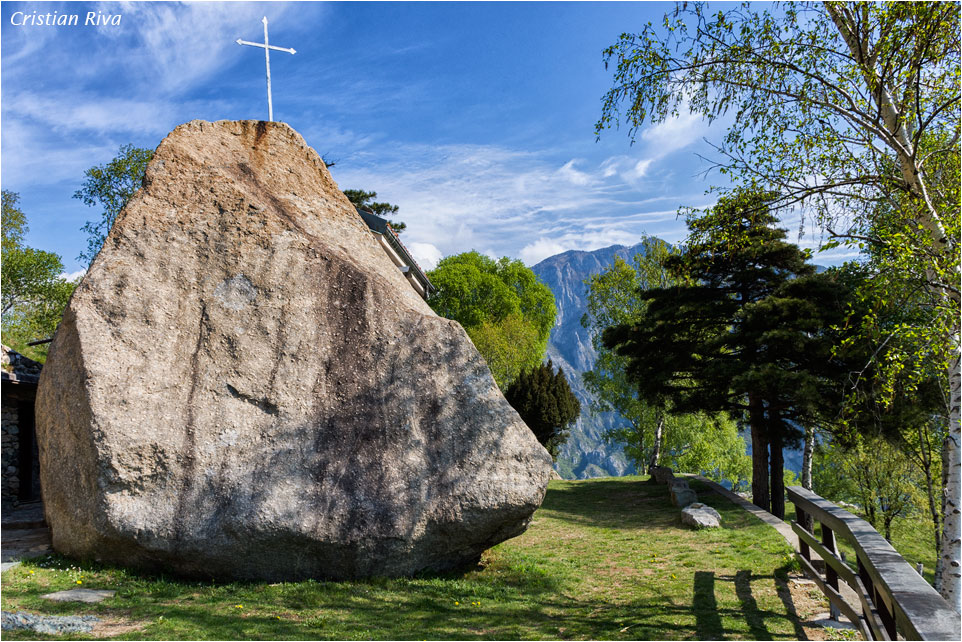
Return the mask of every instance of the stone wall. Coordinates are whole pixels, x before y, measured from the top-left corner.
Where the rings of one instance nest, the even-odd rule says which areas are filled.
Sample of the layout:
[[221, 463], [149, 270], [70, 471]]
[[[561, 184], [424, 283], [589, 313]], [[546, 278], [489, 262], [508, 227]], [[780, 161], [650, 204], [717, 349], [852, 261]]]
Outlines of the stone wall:
[[15, 505], [22, 495], [20, 466], [21, 462], [20, 450], [24, 445], [32, 450], [32, 475], [30, 481], [31, 498], [39, 498], [39, 461], [34, 430], [33, 407], [42, 364], [28, 358], [4, 345], [2, 349], [2, 369], [0, 373], [2, 380], [2, 394], [0, 398], [0, 447], [3, 453], [0, 465], [0, 496], [3, 508], [7, 509]]
[[19, 490], [19, 426], [17, 405], [13, 403], [7, 403], [6, 395], [4, 395], [2, 405], [0, 405], [0, 430], [2, 430], [2, 463], [2, 481], [0, 487], [4, 507], [16, 500]]

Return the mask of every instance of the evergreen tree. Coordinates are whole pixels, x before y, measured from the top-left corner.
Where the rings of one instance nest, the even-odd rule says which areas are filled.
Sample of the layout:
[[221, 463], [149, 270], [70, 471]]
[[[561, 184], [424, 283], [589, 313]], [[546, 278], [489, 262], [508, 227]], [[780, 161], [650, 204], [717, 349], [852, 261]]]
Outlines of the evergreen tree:
[[541, 364], [529, 370], [522, 371], [506, 391], [505, 396], [508, 401], [534, 433], [538, 440], [548, 451], [554, 460], [568, 437], [568, 429], [576, 420], [580, 413], [580, 403], [571, 390], [566, 377], [560, 367], [555, 373], [553, 364], [550, 360], [545, 364]]
[[[367, 210], [380, 217], [388, 219], [397, 214], [399, 210], [399, 206], [385, 202], [376, 202], [373, 200], [377, 198], [377, 193], [356, 189], [348, 189], [343, 192], [348, 199], [356, 208]], [[402, 233], [406, 228], [406, 224], [399, 221], [389, 220], [390, 228], [397, 234]]]
[[775, 227], [777, 220], [765, 207], [772, 195], [743, 191], [722, 199], [702, 217], [688, 216], [689, 236], [683, 253], [665, 258], [665, 265], [680, 284], [645, 292], [646, 309], [637, 323], [615, 326], [604, 333], [605, 345], [629, 359], [628, 374], [638, 384], [640, 396], [654, 403], [672, 402], [675, 413], [723, 412], [746, 417], [751, 431], [753, 451], [752, 501], [779, 516], [784, 514], [782, 449], [801, 437], [794, 422], [814, 409], [821, 373], [808, 370], [814, 361], [806, 351], [825, 353], [831, 350], [818, 332], [824, 322], [814, 301], [826, 295], [825, 285], [808, 262], [808, 254], [785, 240], [785, 231]]

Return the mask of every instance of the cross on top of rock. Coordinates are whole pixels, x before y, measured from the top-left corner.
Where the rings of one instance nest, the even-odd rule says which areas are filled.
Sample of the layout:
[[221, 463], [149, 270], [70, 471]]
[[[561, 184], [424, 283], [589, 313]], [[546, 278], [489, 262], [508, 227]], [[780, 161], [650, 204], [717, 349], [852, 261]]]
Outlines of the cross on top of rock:
[[265, 52], [266, 67], [267, 87], [269, 114], [269, 121], [273, 121], [273, 117], [271, 87], [270, 64], [269, 52], [271, 49], [279, 51], [287, 52], [293, 55], [297, 52], [292, 48], [285, 48], [270, 45], [268, 37], [268, 20], [265, 15], [262, 20], [264, 27], [264, 43], [258, 43], [246, 41], [239, 38], [235, 41], [240, 45], [245, 45], [263, 48]]

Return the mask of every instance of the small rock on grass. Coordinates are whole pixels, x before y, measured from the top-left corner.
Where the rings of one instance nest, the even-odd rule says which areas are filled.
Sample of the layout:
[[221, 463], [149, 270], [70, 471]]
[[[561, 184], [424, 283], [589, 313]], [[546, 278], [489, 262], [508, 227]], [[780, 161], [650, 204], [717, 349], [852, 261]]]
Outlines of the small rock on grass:
[[682, 510], [681, 517], [682, 523], [697, 529], [710, 528], [718, 528], [721, 524], [720, 514], [713, 508], [704, 504], [698, 503], [693, 503]]
[[88, 603], [97, 603], [113, 596], [116, 592], [112, 590], [105, 590], [85, 589], [82, 588], [78, 589], [70, 589], [47, 594], [40, 596], [44, 599], [61, 602], [76, 601]]
[[100, 622], [100, 618], [88, 615], [82, 616], [47, 616], [28, 613], [2, 611], [2, 630], [31, 630], [37, 633], [49, 635], [57, 635], [71, 633], [86, 633], [91, 631], [96, 623]]

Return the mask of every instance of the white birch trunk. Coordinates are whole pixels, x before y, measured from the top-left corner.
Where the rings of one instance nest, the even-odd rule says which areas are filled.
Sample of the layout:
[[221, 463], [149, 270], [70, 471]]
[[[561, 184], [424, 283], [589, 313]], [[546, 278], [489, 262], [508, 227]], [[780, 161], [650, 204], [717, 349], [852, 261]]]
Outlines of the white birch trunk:
[[[891, 93], [874, 69], [875, 60], [870, 41], [871, 30], [858, 27], [866, 25], [867, 9], [866, 5], [825, 3], [826, 10], [849, 48], [854, 61], [861, 66], [866, 85], [876, 104], [886, 128], [886, 135], [881, 137], [885, 145], [893, 151], [906, 187], [925, 204], [926, 209], [918, 214], [918, 223], [928, 232], [934, 251], [957, 252], [958, 247], [952, 247], [941, 219], [929, 196], [929, 190], [919, 166], [916, 146], [905, 127], [911, 125], [905, 114], [899, 113]], [[948, 340], [949, 408], [948, 432], [942, 447], [943, 475], [943, 522], [939, 576], [940, 593], [956, 611], [962, 612], [962, 517], [960, 493], [962, 489], [960, 415], [960, 390], [962, 383], [960, 368], [959, 293], [932, 286], [937, 297], [943, 297], [948, 313], [954, 315], [954, 328]], [[938, 283], [937, 275], [930, 269], [928, 275], [932, 285]], [[959, 276], [957, 269], [949, 286], [957, 287]], [[855, 12], [862, 12], [861, 20], [856, 19]]]
[[962, 391], [962, 372], [960, 372], [959, 334], [957, 330], [953, 338], [952, 352], [949, 375], [949, 388], [950, 400], [948, 433], [943, 443], [943, 526], [941, 538], [941, 567], [938, 571], [940, 575], [938, 584], [942, 595], [956, 611], [962, 612], [962, 552], [959, 547], [962, 536], [962, 502], [959, 497], [962, 493], [962, 459], [960, 459], [960, 446], [962, 439], [960, 432], [960, 391]]
[[653, 448], [650, 459], [649, 470], [658, 464], [663, 438], [664, 424], [665, 420], [664, 415], [661, 415], [657, 423], [654, 438]]

